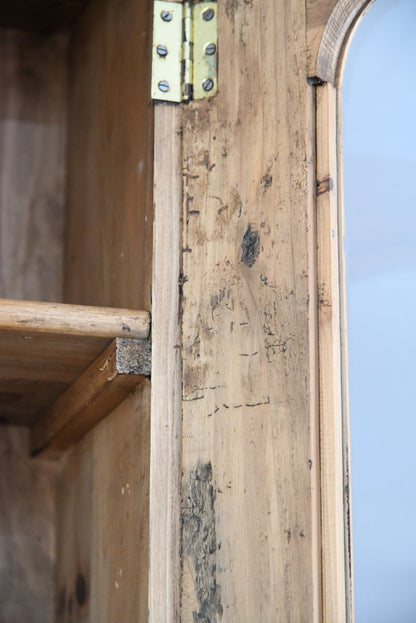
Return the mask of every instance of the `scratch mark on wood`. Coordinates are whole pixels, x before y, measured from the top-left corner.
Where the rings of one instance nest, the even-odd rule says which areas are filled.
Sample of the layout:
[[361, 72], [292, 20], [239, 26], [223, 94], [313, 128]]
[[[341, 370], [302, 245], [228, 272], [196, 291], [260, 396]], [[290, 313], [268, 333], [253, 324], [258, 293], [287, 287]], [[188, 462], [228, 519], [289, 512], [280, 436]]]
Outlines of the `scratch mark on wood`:
[[216, 553], [217, 549], [215, 515], [214, 504], [216, 496], [212, 482], [212, 467], [211, 462], [203, 463], [199, 461], [195, 468], [191, 470], [183, 486], [182, 517], [182, 546], [184, 554], [190, 558], [198, 607], [193, 613], [193, 623], [216, 623], [217, 617], [223, 615], [223, 607], [221, 603], [221, 588], [216, 582]]

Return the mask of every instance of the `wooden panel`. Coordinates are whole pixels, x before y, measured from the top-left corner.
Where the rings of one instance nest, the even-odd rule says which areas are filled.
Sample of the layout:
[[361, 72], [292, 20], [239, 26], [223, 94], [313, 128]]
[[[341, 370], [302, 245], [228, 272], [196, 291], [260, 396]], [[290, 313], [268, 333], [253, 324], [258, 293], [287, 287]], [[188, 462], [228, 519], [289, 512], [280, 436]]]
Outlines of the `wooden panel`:
[[0, 267], [0, 296], [20, 299], [49, 300], [61, 301], [62, 297], [62, 261], [64, 206], [67, 75], [66, 64], [67, 37], [63, 35], [40, 35], [0, 30]]
[[0, 26], [7, 26], [15, 28], [22, 28], [36, 30], [49, 30], [53, 28], [61, 28], [70, 24], [78, 17], [88, 0], [30, 0], [0, 0]]
[[149, 466], [149, 430], [150, 384], [147, 380], [140, 388], [68, 453], [64, 461], [59, 486], [57, 601], [57, 623], [88, 622], [112, 623], [116, 621], [147, 621], [148, 526]]
[[116, 339], [108, 347], [32, 426], [32, 451], [36, 454], [40, 452], [49, 458], [59, 457], [63, 452], [76, 443], [116, 407], [121, 403], [124, 398], [144, 380], [145, 376], [150, 376], [150, 344], [139, 340]]
[[53, 623], [54, 619], [55, 525], [55, 465], [50, 462], [29, 459], [29, 435], [27, 429], [8, 427], [2, 427], [0, 434], [0, 620], [5, 623], [22, 623], [26, 621], [33, 623]]
[[152, 187], [153, 109], [150, 98], [151, 15], [153, 3], [134, 0], [93, 0], [73, 32], [71, 47], [71, 88], [69, 130], [68, 228], [66, 261], [65, 300], [75, 303], [149, 309], [152, 242]]
[[[183, 108], [182, 150], [183, 170], [182, 256], [178, 281], [181, 303], [183, 393], [182, 414], [182, 466], [181, 621], [319, 621], [319, 563], [317, 559], [316, 526], [310, 515], [319, 505], [319, 493], [311, 468], [319, 463], [311, 426], [316, 426], [310, 383], [309, 299], [316, 282], [309, 283], [308, 246], [308, 185], [306, 136], [310, 119], [306, 80], [305, 4], [302, 0], [237, 1], [218, 3], [221, 58], [218, 96], [207, 102], [194, 102]], [[174, 154], [155, 170], [156, 186], [162, 185], [170, 169], [175, 172]], [[157, 609], [150, 612], [152, 622], [158, 619]], [[175, 460], [175, 445], [166, 461]], [[152, 560], [161, 554], [152, 549]]]

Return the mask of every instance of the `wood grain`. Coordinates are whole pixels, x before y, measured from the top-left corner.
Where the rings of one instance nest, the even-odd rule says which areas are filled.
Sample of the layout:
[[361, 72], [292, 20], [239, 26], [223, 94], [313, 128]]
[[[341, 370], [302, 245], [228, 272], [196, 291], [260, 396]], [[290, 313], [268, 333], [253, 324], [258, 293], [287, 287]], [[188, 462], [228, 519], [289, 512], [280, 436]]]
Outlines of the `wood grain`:
[[[150, 375], [149, 362], [149, 344], [138, 340], [123, 340], [115, 339], [107, 348], [32, 426], [32, 453], [51, 458], [58, 458], [63, 452], [76, 443], [114, 409], [121, 403], [123, 399]], [[129, 365], [129, 361], [133, 361], [133, 366]]]
[[344, 442], [341, 373], [340, 281], [339, 260], [339, 215], [337, 130], [337, 93], [334, 87], [328, 84], [317, 88], [317, 231], [318, 253], [318, 294], [320, 413], [321, 490], [323, 619], [325, 623], [346, 621], [346, 580], [345, 569], [346, 553], [344, 528]]
[[42, 35], [0, 29], [0, 81], [2, 86], [0, 96], [0, 296], [19, 299], [62, 301], [63, 242], [66, 128], [67, 68], [67, 36], [62, 34]]
[[16, 331], [28, 334], [56, 334], [104, 338], [126, 337], [147, 339], [150, 332], [150, 313], [143, 311], [75, 305], [46, 303], [30, 301], [22, 301], [6, 299], [0, 299], [0, 331]]
[[154, 233], [152, 337], [152, 390], [150, 498], [150, 546], [149, 593], [149, 622], [179, 621], [180, 569], [180, 481], [181, 459], [181, 410], [180, 303], [180, 291], [181, 235], [180, 226], [182, 201], [181, 154], [181, 112], [178, 107], [162, 104], [155, 107], [154, 201]]
[[3, 423], [31, 424], [69, 387], [104, 350], [113, 338], [129, 335], [130, 340], [135, 336], [148, 336], [150, 327], [149, 313], [81, 306], [4, 300], [0, 300], [0, 419]]
[[55, 482], [56, 468], [52, 462], [29, 459], [29, 434], [27, 429], [12, 427], [2, 427], [0, 434], [0, 619], [3, 623], [21, 623], [26, 620], [35, 623], [53, 623], [54, 619], [55, 528]]
[[58, 490], [58, 550], [56, 623], [89, 622], [112, 623], [116, 621], [147, 621], [148, 529], [150, 421], [150, 384], [147, 380], [107, 418], [85, 437], [64, 457]]
[[30, 425], [50, 406], [65, 389], [73, 383], [107, 346], [110, 340], [106, 338], [94, 338], [45, 334], [40, 335], [2, 331], [0, 336], [0, 417], [2, 422], [17, 425]]
[[70, 78], [67, 227], [64, 301], [75, 303], [150, 310], [152, 245], [152, 192], [153, 110], [150, 98], [150, 83], [152, 3], [133, 0], [92, 0], [73, 30], [70, 53]]
[[207, 102], [193, 102], [184, 109], [182, 149], [184, 182], [181, 286], [183, 398], [182, 447], [182, 620], [267, 621], [319, 621], [319, 562], [317, 558], [316, 529], [311, 516], [316, 478], [310, 470], [318, 459], [310, 430], [317, 423], [310, 402], [308, 206], [307, 135], [309, 120], [306, 78], [305, 2], [237, 1], [219, 3], [219, 44], [221, 59], [218, 96]]
[[373, 4], [374, 0], [339, 0], [327, 21], [322, 35], [316, 60], [316, 75], [322, 80], [330, 83], [334, 85], [339, 84], [342, 74], [343, 62], [348, 45], [357, 26], [364, 14]]
[[339, 79], [343, 56], [349, 40], [357, 24], [361, 17], [374, 0], [307, 0], [307, 65], [308, 77], [314, 77], [323, 81], [327, 81], [334, 85]]

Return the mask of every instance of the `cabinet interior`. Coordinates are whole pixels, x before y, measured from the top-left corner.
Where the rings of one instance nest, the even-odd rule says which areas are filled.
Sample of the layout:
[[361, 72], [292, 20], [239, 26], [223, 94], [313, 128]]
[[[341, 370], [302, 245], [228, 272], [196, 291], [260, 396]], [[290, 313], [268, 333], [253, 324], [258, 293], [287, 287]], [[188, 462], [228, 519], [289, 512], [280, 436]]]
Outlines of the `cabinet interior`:
[[[37, 0], [0, 1], [0, 446], [1, 533], [0, 620], [10, 623], [92, 620], [117, 620], [123, 598], [128, 612], [147, 611], [147, 520], [149, 389], [148, 373], [136, 365], [138, 359], [148, 366], [152, 246], [152, 195], [153, 107], [150, 99], [151, 3], [123, 0]], [[72, 409], [76, 424], [60, 451], [33, 456], [35, 434], [45, 438], [46, 426]], [[101, 416], [90, 417], [91, 424], [86, 428], [79, 404], [89, 405], [93, 369]], [[109, 379], [100, 377], [104, 353], [107, 366], [114, 359], [116, 383], [104, 401], [100, 396]], [[114, 495], [129, 508], [116, 512]], [[137, 543], [137, 552], [128, 552], [127, 537]], [[84, 313], [91, 313], [89, 329], [83, 323]], [[140, 578], [140, 587], [132, 592], [131, 584]]]

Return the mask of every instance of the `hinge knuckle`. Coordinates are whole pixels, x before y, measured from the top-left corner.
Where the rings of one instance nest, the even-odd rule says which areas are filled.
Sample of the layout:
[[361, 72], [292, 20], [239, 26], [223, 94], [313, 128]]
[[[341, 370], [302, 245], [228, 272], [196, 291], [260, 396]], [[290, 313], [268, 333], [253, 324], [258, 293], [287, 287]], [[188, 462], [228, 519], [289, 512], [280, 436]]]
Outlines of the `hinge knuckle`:
[[200, 99], [214, 96], [217, 91], [218, 44], [217, 39], [217, 0], [194, 2], [190, 0], [183, 2], [169, 2], [165, 0], [154, 0], [154, 16], [152, 62], [152, 88], [151, 95], [153, 99], [175, 102], [189, 101], [191, 99]]

